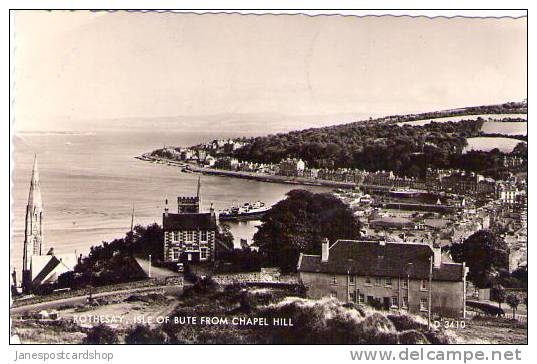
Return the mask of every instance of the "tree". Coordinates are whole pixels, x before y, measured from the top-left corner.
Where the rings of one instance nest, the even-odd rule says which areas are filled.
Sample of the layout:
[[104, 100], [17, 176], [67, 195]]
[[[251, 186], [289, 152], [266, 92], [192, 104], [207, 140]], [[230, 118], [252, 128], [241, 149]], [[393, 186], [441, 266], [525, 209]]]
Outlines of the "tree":
[[222, 223], [224, 224], [220, 224], [219, 228], [217, 229], [215, 238], [221, 243], [228, 247], [228, 248], [233, 249], [234, 245], [234, 237], [228, 224]]
[[99, 324], [99, 325], [92, 327], [83, 341], [84, 344], [116, 344], [119, 342], [118, 337], [116, 333], [113, 329], [108, 326], [103, 324]]
[[[146, 226], [136, 225], [134, 228], [134, 235], [132, 239], [132, 247], [131, 252], [137, 255], [147, 258], [150, 253], [153, 259], [158, 260], [163, 260], [164, 256], [164, 248], [163, 243], [164, 233], [162, 228], [157, 222]], [[128, 234], [126, 239], [128, 241]]]
[[527, 289], [528, 287], [528, 272], [527, 265], [523, 265], [514, 270], [511, 275], [514, 279], [515, 278], [518, 284], [519, 288], [523, 288]]
[[469, 237], [461, 244], [453, 244], [450, 249], [453, 259], [457, 262], [465, 262], [469, 268], [469, 280], [473, 282], [478, 288], [486, 288], [491, 286], [493, 280], [503, 271], [508, 270], [509, 250], [507, 245], [503, 239], [498, 235], [489, 230], [480, 230]]
[[133, 330], [129, 332], [124, 341], [128, 344], [162, 344], [166, 342], [166, 336], [160, 330], [156, 329], [152, 329], [145, 325], [137, 325]]
[[511, 308], [513, 313], [513, 319], [515, 319], [516, 310], [519, 304], [520, 304], [520, 300], [518, 296], [515, 294], [512, 293], [507, 296], [506, 301]]
[[295, 271], [298, 260], [299, 253], [314, 254], [319, 254], [322, 240], [326, 238], [333, 242], [339, 239], [358, 239], [360, 235], [360, 225], [350, 209], [334, 196], [328, 193], [314, 193], [303, 190], [293, 190], [287, 193], [287, 198], [277, 203], [261, 219], [262, 223], [254, 237], [255, 246], [258, 246], [266, 264], [279, 267], [285, 272]]

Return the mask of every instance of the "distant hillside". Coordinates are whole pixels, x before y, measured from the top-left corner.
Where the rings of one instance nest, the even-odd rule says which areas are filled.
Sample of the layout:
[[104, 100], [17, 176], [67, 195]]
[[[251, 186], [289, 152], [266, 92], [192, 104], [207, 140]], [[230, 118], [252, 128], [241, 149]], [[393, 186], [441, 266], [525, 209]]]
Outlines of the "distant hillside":
[[[520, 114], [527, 113], [527, 104], [510, 102], [505, 104], [473, 107], [408, 115], [398, 115], [347, 124], [317, 128], [246, 139], [248, 144], [233, 152], [233, 156], [243, 160], [266, 163], [277, 163], [288, 156], [304, 159], [310, 167], [323, 168], [355, 168], [373, 171], [380, 170], [391, 170], [401, 175], [414, 176], [422, 176], [428, 167], [439, 168], [460, 168], [480, 172], [495, 171], [501, 167], [501, 152], [493, 150], [489, 153], [477, 152], [464, 153], [468, 138], [482, 136], [481, 129], [484, 121], [482, 118], [468, 117], [466, 121], [464, 115], [489, 114]], [[415, 126], [408, 125], [400, 126], [396, 123], [418, 120], [449, 117], [461, 115], [461, 121], [452, 121]], [[524, 150], [516, 149], [515, 153], [524, 154]]]

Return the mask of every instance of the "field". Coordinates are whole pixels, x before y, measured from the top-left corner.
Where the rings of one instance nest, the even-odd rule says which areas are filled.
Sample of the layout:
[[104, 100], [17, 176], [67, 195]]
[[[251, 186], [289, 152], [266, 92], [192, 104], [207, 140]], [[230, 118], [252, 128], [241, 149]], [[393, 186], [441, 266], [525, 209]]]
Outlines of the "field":
[[514, 149], [516, 145], [522, 141], [513, 138], [501, 137], [476, 137], [474, 138], [468, 138], [467, 140], [468, 144], [465, 148], [463, 152], [467, 152], [471, 150], [482, 151], [489, 151], [497, 147], [501, 152], [510, 153]]
[[397, 123], [397, 125], [401, 126], [405, 125], [416, 126], [420, 126], [428, 124], [432, 122], [439, 122], [439, 123], [452, 121], [456, 122], [462, 120], [475, 120], [480, 117], [485, 120], [500, 120], [506, 118], [520, 118], [527, 119], [527, 114], [482, 114], [478, 115], [469, 115], [461, 116], [445, 117], [433, 119], [429, 119], [412, 121]]
[[527, 131], [528, 123], [526, 122], [509, 122], [489, 121], [485, 121], [481, 130], [485, 134], [502, 134], [507, 136], [512, 135], [527, 135]]

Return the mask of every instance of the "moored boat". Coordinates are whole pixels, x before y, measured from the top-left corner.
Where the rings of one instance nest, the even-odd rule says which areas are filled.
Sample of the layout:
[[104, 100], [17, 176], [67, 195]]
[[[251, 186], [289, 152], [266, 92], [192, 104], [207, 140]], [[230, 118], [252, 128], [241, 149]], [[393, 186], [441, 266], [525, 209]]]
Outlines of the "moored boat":
[[229, 209], [222, 210], [219, 214], [219, 220], [224, 221], [230, 221], [253, 220], [258, 220], [271, 208], [266, 206], [264, 202], [258, 201], [254, 203], [247, 202], [243, 205], [239, 207], [235, 206]]

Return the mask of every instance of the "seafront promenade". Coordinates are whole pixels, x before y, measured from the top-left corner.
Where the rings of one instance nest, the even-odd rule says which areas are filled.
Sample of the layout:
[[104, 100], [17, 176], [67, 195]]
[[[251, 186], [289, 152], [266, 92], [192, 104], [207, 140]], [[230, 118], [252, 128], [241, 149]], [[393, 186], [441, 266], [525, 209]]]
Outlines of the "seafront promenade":
[[200, 173], [211, 175], [231, 177], [255, 180], [265, 182], [315, 186], [352, 189], [358, 185], [353, 182], [343, 182], [309, 178], [305, 177], [294, 177], [277, 175], [263, 174], [253, 172], [235, 171], [203, 167], [191, 163], [181, 162], [174, 160], [145, 154], [136, 158], [145, 161], [149, 161], [181, 167], [187, 172]]

